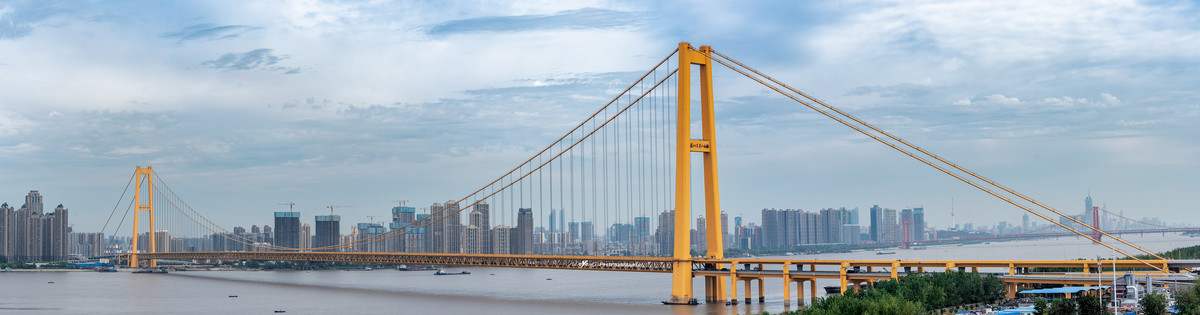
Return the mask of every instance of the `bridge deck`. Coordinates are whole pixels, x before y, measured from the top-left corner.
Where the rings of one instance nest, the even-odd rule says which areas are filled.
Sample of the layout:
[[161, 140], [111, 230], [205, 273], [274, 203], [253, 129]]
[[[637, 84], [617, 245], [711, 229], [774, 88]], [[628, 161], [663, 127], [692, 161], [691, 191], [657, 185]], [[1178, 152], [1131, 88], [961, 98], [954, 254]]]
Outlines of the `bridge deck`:
[[[482, 266], [523, 268], [625, 271], [642, 272], [670, 272], [676, 260], [668, 257], [584, 256], [522, 255], [468, 254], [340, 252], [165, 252], [138, 254], [139, 259], [218, 260], [324, 261], [334, 262]], [[1073, 260], [1022, 260], [1000, 261], [966, 260], [961, 261], [933, 260], [813, 260], [740, 258], [722, 259], [709, 259], [699, 258], [687, 261], [699, 273], [728, 275], [728, 269], [715, 272], [716, 266], [740, 268], [736, 273], [748, 275], [767, 275], [777, 271], [781, 276], [785, 265], [792, 275], [803, 275], [815, 277], [826, 277], [825, 272], [815, 270], [816, 266], [865, 267], [861, 272], [850, 272], [849, 277], [874, 278], [877, 273], [870, 268], [891, 268], [902, 275], [901, 270], [922, 272], [926, 268], [974, 268], [1007, 268], [1010, 275], [1024, 268], [1042, 267], [1051, 268], [1077, 268], [1082, 272], [1097, 265], [1095, 261]], [[1200, 260], [1149, 260], [1156, 266], [1174, 269], [1199, 267]], [[1101, 263], [1107, 268], [1114, 265], [1119, 268], [1148, 268], [1145, 264], [1131, 260], [1112, 260]], [[129, 255], [123, 255], [121, 260], [127, 260]], [[840, 276], [839, 271], [830, 273]]]

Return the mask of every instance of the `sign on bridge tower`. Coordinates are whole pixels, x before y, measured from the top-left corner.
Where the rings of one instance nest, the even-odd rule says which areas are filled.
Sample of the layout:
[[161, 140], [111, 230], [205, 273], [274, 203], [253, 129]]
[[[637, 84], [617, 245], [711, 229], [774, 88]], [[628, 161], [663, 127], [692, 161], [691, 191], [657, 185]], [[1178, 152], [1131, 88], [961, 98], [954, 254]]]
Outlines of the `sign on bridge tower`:
[[[690, 247], [690, 212], [691, 158], [693, 151], [702, 153], [705, 213], [709, 220], [705, 220], [707, 252], [704, 257], [714, 259], [723, 259], [723, 234], [720, 217], [717, 170], [714, 108], [713, 104], [711, 47], [702, 45], [698, 50], [685, 41], [678, 45], [679, 56], [677, 102], [677, 128], [675, 210], [673, 255], [674, 261], [671, 299], [665, 304], [698, 304], [693, 295], [692, 269]], [[701, 139], [692, 139], [691, 134], [692, 115], [691, 82], [693, 64], [698, 66], [700, 102]], [[705, 276], [705, 294], [707, 302], [717, 302], [726, 299], [726, 277]], [[724, 267], [719, 265], [715, 269]]]

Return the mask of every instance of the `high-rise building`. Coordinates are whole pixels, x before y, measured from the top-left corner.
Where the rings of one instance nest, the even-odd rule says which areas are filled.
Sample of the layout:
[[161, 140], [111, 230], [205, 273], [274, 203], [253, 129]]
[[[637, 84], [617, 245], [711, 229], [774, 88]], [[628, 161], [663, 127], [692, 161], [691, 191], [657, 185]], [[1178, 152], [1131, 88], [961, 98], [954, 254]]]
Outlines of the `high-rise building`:
[[630, 244], [632, 240], [631, 238], [635, 232], [635, 228], [633, 224], [619, 223], [614, 223], [607, 234], [610, 243], [621, 244]]
[[69, 255], [76, 255], [84, 257], [93, 257], [102, 256], [104, 253], [104, 245], [105, 245], [103, 233], [97, 232], [74, 232], [69, 234]]
[[587, 242], [593, 241], [596, 235], [593, 222], [589, 221], [580, 222], [581, 226], [581, 233], [582, 241]]
[[43, 213], [43, 197], [37, 190], [32, 190], [25, 196], [25, 204], [18, 209], [14, 209], [6, 203], [0, 206], [0, 254], [4, 255], [13, 261], [66, 260], [71, 252], [71, 247], [69, 236], [68, 210], [60, 204], [52, 213]]
[[404, 252], [411, 253], [421, 253], [425, 252], [426, 236], [427, 238], [428, 227], [424, 227], [428, 222], [428, 214], [417, 214], [413, 223], [406, 227], [402, 227], [407, 231], [404, 235]]
[[307, 249], [312, 248], [313, 243], [312, 226], [306, 223], [301, 225], [298, 241], [299, 241], [299, 248], [303, 249]]
[[395, 233], [394, 236], [385, 236], [383, 241], [384, 245], [385, 252], [404, 252], [406, 247], [405, 243], [408, 238], [402, 235], [401, 231], [395, 231], [409, 225], [415, 220], [416, 212], [416, 207], [398, 206], [391, 208], [392, 217], [392, 221], [387, 224], [388, 233]]
[[68, 237], [70, 230], [68, 219], [68, 210], [60, 204], [55, 208], [54, 213], [47, 213], [42, 215], [42, 219], [44, 226], [42, 235], [43, 243], [42, 259], [56, 261], [67, 259], [69, 250]]
[[274, 220], [275, 228], [273, 232], [274, 245], [287, 248], [301, 248], [300, 217], [300, 212], [290, 212], [274, 212]]
[[644, 242], [646, 238], [650, 235], [650, 217], [634, 217], [634, 229], [636, 232], [637, 242]]
[[833, 244], [842, 243], [842, 225], [844, 208], [840, 209], [833, 209], [822, 209], [819, 214], [819, 225], [818, 244]]
[[720, 215], [720, 223], [722, 238], [722, 245], [724, 249], [730, 248], [733, 240], [730, 236], [730, 231], [728, 223], [728, 216], [726, 212], [722, 211]]
[[926, 229], [925, 216], [923, 207], [913, 207], [913, 228], [914, 234], [913, 241], [926, 241]]
[[739, 249], [747, 249], [743, 245], [743, 239], [745, 234], [744, 229], [742, 222], [742, 217], [738, 216], [733, 220], [735, 221], [733, 233], [732, 234], [734, 238], [733, 246], [730, 248]]
[[151, 237], [153, 237], [154, 245], [154, 252], [170, 252], [172, 249], [170, 245], [171, 243], [171, 239], [169, 231], [163, 230], [157, 230], [151, 236], [151, 232], [143, 232], [139, 234], [138, 245], [139, 252], [147, 253], [151, 252], [150, 241]]
[[531, 208], [518, 208], [518, 220], [516, 229], [514, 235], [510, 239], [513, 250], [510, 250], [512, 254], [533, 254], [533, 213]]
[[0, 207], [0, 254], [12, 260], [15, 255], [12, 253], [16, 246], [11, 242], [15, 237], [15, 214], [12, 208], [7, 203], [3, 203]]
[[35, 189], [26, 196], [24, 205], [14, 212], [15, 236], [12, 241], [15, 247], [14, 254], [9, 260], [26, 261], [42, 260], [43, 256], [43, 237], [42, 239], [43, 228], [41, 195]]
[[655, 232], [655, 243], [656, 243], [659, 255], [666, 256], [673, 256], [674, 224], [674, 218], [675, 214], [673, 210], [666, 210], [659, 214], [658, 225]]
[[25, 203], [24, 207], [28, 209], [32, 212], [40, 215], [43, 211], [43, 198], [37, 190], [32, 190], [25, 196]]
[[1030, 222], [1028, 213], [1024, 213], [1022, 217], [1022, 228], [1021, 232], [1024, 233], [1028, 232], [1030, 229]]
[[883, 219], [882, 223], [884, 226], [883, 230], [884, 234], [883, 238], [885, 242], [895, 242], [900, 240], [900, 232], [897, 217], [897, 213], [896, 209], [886, 208], [883, 211]]
[[706, 252], [707, 246], [707, 242], [706, 235], [707, 231], [705, 218], [701, 216], [696, 219], [694, 228], [690, 230], [691, 246], [692, 250], [703, 252]]
[[1091, 216], [1092, 210], [1094, 205], [1093, 200], [1089, 192], [1084, 201], [1085, 205], [1085, 208], [1083, 212], [1083, 219], [1079, 221], [1089, 224], [1091, 224], [1092, 220]]
[[505, 225], [499, 225], [492, 229], [492, 248], [491, 250], [493, 254], [512, 254], [511, 250], [512, 246], [510, 241], [515, 229]]
[[[315, 217], [316, 229], [315, 242], [315, 248], [321, 248], [340, 244], [341, 239], [340, 228], [340, 215], [319, 215]], [[336, 249], [325, 249], [322, 251], [340, 251]]]
[[398, 206], [391, 209], [393, 222], [405, 224], [413, 222], [415, 219], [415, 215], [416, 211], [415, 207]]
[[426, 235], [426, 252], [437, 253], [459, 253], [461, 249], [461, 231], [462, 227], [461, 216], [458, 212], [459, 206], [454, 200], [450, 200], [445, 204], [434, 203], [430, 208], [430, 217], [443, 219], [430, 225]]
[[482, 241], [485, 233], [481, 233], [481, 229], [473, 224], [469, 224], [463, 228], [462, 243], [463, 248], [462, 253], [471, 254], [480, 254], [485, 253], [486, 249]]
[[568, 222], [568, 237], [567, 242], [572, 244], [576, 243], [580, 241], [580, 226], [579, 222]]
[[490, 206], [486, 203], [480, 202], [474, 205], [468, 219], [470, 225], [474, 225], [478, 230], [472, 237], [473, 246], [465, 246], [465, 248], [474, 248], [474, 253], [485, 254], [491, 253], [492, 248], [491, 244], [492, 233], [490, 233]]
[[902, 236], [901, 240], [907, 240], [912, 241], [916, 239], [915, 234], [916, 232], [914, 228], [915, 224], [915, 221], [912, 209], [902, 209], [900, 213], [900, 225], [901, 233], [908, 233], [908, 236]]
[[426, 233], [424, 241], [424, 252], [433, 253], [443, 253], [442, 247], [445, 242], [444, 240], [445, 230], [445, 224], [438, 222], [432, 222], [434, 219], [444, 216], [443, 204], [434, 202], [429, 209], [429, 215], [425, 218], [431, 222], [426, 228]]
[[870, 240], [874, 242], [885, 242], [887, 238], [885, 236], [886, 234], [885, 229], [886, 225], [883, 216], [883, 209], [877, 205], [875, 205], [869, 209], [870, 218], [869, 235]]
[[359, 242], [355, 247], [357, 251], [364, 252], [384, 252], [386, 249], [386, 243], [381, 239], [383, 238], [382, 234], [386, 231], [380, 223], [371, 222], [367, 223], [357, 223], [357, 238], [355, 241]]
[[784, 233], [785, 221], [781, 212], [774, 209], [762, 209], [761, 214], [761, 218], [763, 233], [763, 246], [767, 248], [782, 248], [786, 242], [785, 241]]

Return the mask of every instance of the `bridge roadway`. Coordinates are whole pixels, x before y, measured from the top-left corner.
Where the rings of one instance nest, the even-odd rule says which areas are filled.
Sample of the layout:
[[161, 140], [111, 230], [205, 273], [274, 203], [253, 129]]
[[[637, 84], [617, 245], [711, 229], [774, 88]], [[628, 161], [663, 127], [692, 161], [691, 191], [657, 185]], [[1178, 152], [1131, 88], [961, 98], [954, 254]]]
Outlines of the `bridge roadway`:
[[[839, 279], [841, 289], [868, 286], [875, 280], [893, 279], [915, 272], [954, 270], [968, 270], [979, 272], [979, 268], [992, 268], [1006, 284], [1010, 297], [1023, 287], [1035, 284], [1087, 285], [1096, 283], [1095, 269], [1096, 261], [1078, 260], [1021, 260], [999, 261], [977, 260], [954, 261], [938, 260], [815, 260], [736, 258], [718, 259], [692, 258], [693, 276], [729, 277], [731, 286], [730, 294], [736, 299], [738, 282], [744, 282], [746, 303], [750, 302], [752, 281], [758, 280], [759, 300], [763, 299], [766, 278], [780, 278], [785, 285], [784, 301], [788, 301], [795, 283], [798, 298], [804, 296], [806, 282], [811, 299], [817, 297], [816, 279]], [[475, 254], [336, 252], [273, 252], [180, 252], [140, 253], [138, 259], [211, 260], [226, 260], [318, 261], [394, 264], [479, 266], [497, 267], [671, 273], [675, 260], [667, 257], [511, 255]], [[1200, 267], [1200, 260], [1147, 260], [1152, 264], [1173, 271]], [[1133, 260], [1102, 261], [1104, 268], [1135, 268], [1146, 269], [1146, 265]], [[1069, 273], [1029, 275], [1027, 270], [1038, 267], [1047, 268], [1075, 268], [1081, 272]], [[1138, 272], [1163, 277], [1172, 277], [1155, 271]], [[119, 262], [126, 263], [130, 254], [120, 256]], [[1109, 272], [1101, 277], [1109, 282], [1112, 278]]]

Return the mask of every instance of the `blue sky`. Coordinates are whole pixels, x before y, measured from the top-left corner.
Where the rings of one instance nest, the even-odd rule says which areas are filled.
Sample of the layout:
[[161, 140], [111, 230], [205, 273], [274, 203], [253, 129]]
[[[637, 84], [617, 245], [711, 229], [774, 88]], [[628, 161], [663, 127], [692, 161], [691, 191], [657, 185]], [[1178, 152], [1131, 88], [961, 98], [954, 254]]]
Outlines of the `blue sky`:
[[[1112, 211], [1195, 224], [1192, 196], [1200, 186], [1200, 10], [1191, 2], [1093, 1], [1049, 4], [1041, 1], [869, 2], [651, 2], [591, 1], [497, 2], [271, 1], [254, 2], [2, 1], [0, 9], [0, 200], [18, 207], [27, 190], [41, 190], [48, 203], [68, 206], [78, 231], [98, 231], [136, 165], [151, 165], [192, 205], [223, 226], [270, 224], [270, 212], [287, 208], [276, 204], [293, 200], [307, 218], [332, 203], [357, 206], [339, 210], [347, 223], [368, 221], [367, 215], [384, 215], [395, 198], [420, 206], [462, 197], [534, 153], [605, 102], [683, 41], [710, 46], [917, 144], [1057, 208], [1078, 213], [1088, 192]], [[958, 223], [1019, 222], [1022, 212], [767, 92], [730, 71], [716, 73], [723, 209], [757, 223], [761, 208], [892, 207], [924, 206], [932, 226], [949, 226], [952, 198]]]

